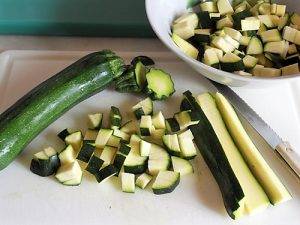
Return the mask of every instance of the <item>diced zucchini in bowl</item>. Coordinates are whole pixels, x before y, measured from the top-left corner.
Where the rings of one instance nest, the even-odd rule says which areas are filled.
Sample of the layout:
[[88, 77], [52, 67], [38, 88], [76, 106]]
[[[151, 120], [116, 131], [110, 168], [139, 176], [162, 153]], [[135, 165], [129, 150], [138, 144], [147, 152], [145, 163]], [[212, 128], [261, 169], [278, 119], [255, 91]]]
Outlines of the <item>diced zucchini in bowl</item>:
[[197, 59], [198, 55], [199, 52], [197, 48], [196, 48], [191, 44], [183, 39], [179, 36], [173, 33], [172, 36], [172, 38], [175, 44], [187, 55], [194, 59]]
[[262, 42], [258, 38], [254, 36], [254, 37], [251, 38], [247, 47], [247, 54], [250, 55], [255, 55], [262, 54], [263, 52], [263, 47]]
[[284, 27], [288, 25], [290, 18], [288, 13], [287, 12], [284, 16], [280, 17], [278, 24], [278, 30], [281, 31], [282, 31]]
[[203, 63], [210, 66], [215, 68], [219, 68], [219, 59], [217, 53], [212, 49], [206, 49], [204, 53], [204, 56]]
[[190, 38], [190, 37], [194, 36], [194, 29], [193, 24], [192, 24], [188, 21], [182, 21], [184, 22], [176, 23], [172, 26], [172, 32], [177, 35], [181, 38], [185, 40]]
[[274, 42], [281, 41], [282, 39], [281, 35], [278, 30], [279, 29], [271, 29], [273, 30], [268, 30], [261, 33], [261, 38], [264, 43], [269, 42]]
[[233, 52], [235, 49], [236, 48], [229, 43], [222, 37], [217, 36], [212, 39], [212, 44], [226, 53]]
[[226, 53], [221, 60], [220, 63], [222, 70], [229, 72], [239, 71], [244, 69], [244, 64], [242, 59], [236, 55], [232, 53]]
[[243, 62], [246, 68], [249, 69], [253, 68], [257, 64], [258, 60], [257, 58], [250, 55], [246, 55], [243, 59]]
[[217, 6], [218, 10], [221, 14], [222, 15], [233, 13], [234, 11], [229, 0], [218, 0], [217, 2]]
[[281, 70], [279, 69], [274, 68], [258, 67], [257, 66], [253, 68], [252, 73], [254, 76], [269, 77], [276, 77], [281, 76]]
[[206, 11], [201, 11], [197, 13], [197, 15], [199, 18], [199, 26], [203, 29], [211, 29], [213, 27], [213, 23], [214, 23], [210, 16], [210, 13]]
[[204, 48], [205, 50], [210, 49], [214, 50], [217, 55], [219, 59], [220, 60], [223, 56], [223, 51], [220, 49], [206, 45], [205, 46]]
[[300, 15], [297, 13], [293, 13], [290, 18], [292, 23], [296, 25], [300, 25]]
[[260, 20], [253, 17], [253, 19], [248, 19], [250, 18], [252, 17], [250, 17], [248, 18], [247, 18], [243, 20], [241, 20], [241, 25], [242, 31], [248, 31], [259, 30], [261, 22], [260, 21]]
[[229, 27], [225, 27], [224, 30], [224, 32], [232, 38], [237, 41], [241, 41], [240, 40], [242, 36], [242, 34], [238, 31], [234, 29]]
[[298, 51], [296, 45], [294, 44], [290, 44], [289, 47], [288, 51], [288, 55], [298, 54], [297, 53]]
[[197, 29], [193, 32], [195, 33], [193, 37], [193, 40], [197, 43], [209, 43], [210, 41], [211, 29]]
[[[260, 4], [258, 8], [260, 14], [265, 15], [270, 15], [271, 13], [271, 4], [266, 2], [265, 2], [261, 4]], [[275, 11], [276, 13], [276, 8]]]
[[283, 30], [283, 39], [296, 44], [295, 41], [296, 36], [298, 32], [297, 29], [295, 29], [289, 26], [285, 26]]
[[277, 25], [273, 23], [275, 22], [273, 17], [270, 15], [260, 15], [258, 16], [257, 16], [260, 21], [269, 29], [277, 27], [275, 26]]
[[208, 1], [200, 3], [200, 7], [202, 11], [206, 11], [210, 13], [215, 13], [219, 12], [218, 9], [216, 2], [212, 1]]
[[216, 27], [219, 31], [220, 30], [226, 27], [233, 27], [234, 24], [232, 19], [231, 17], [227, 15], [228, 16], [223, 17], [219, 20], [216, 23]]
[[240, 51], [236, 49], [233, 53], [241, 58], [244, 58], [245, 57], [245, 53], [242, 51]]
[[188, 21], [188, 22], [193, 28], [194, 30], [198, 25], [198, 18], [196, 14], [194, 13], [186, 13], [179, 17], [174, 21], [174, 24], [176, 24]]
[[269, 42], [265, 44], [264, 48], [264, 52], [274, 53], [276, 54], [280, 54], [278, 55], [284, 54], [284, 53], [286, 50], [286, 42], [284, 41], [279, 41], [275, 42]]
[[225, 34], [223, 37], [225, 41], [229, 43], [231, 45], [236, 49], [238, 49], [240, 44], [238, 44], [240, 43], [229, 36], [230, 35]]
[[290, 75], [299, 74], [299, 65], [298, 63], [294, 63], [296, 64], [289, 65], [281, 68], [282, 72], [283, 77], [285, 75]]
[[[200, 6], [200, 12], [195, 8], [192, 9], [198, 18], [198, 24], [194, 31], [190, 30], [190, 25], [187, 25], [182, 29], [189, 38], [180, 38], [174, 31], [172, 39], [174, 43], [187, 55], [211, 67], [242, 76], [251, 77], [250, 73], [256, 76], [262, 76], [260, 71], [269, 71], [272, 73], [264, 77], [270, 77], [279, 76], [279, 69], [284, 68], [285, 73], [296, 73], [296, 66], [289, 66], [297, 62], [293, 59], [287, 59], [291, 55], [298, 54], [298, 47], [295, 45], [300, 45], [300, 15], [296, 13], [290, 13], [286, 11], [286, 5], [275, 3], [269, 0], [261, 0], [257, 1], [251, 0], [216, 0], [210, 1], [201, 1]], [[278, 54], [282, 58], [281, 61], [264, 58], [264, 54]], [[262, 69], [259, 66], [254, 69], [255, 65], [262, 65], [267, 68], [272, 69]], [[291, 72], [285, 72], [290, 69], [294, 70]], [[235, 54], [239, 59], [229, 53]]]
[[252, 37], [245, 36], [243, 36], [241, 37], [239, 43], [240, 41], [240, 45], [244, 46], [248, 46], [250, 42], [251, 38]]

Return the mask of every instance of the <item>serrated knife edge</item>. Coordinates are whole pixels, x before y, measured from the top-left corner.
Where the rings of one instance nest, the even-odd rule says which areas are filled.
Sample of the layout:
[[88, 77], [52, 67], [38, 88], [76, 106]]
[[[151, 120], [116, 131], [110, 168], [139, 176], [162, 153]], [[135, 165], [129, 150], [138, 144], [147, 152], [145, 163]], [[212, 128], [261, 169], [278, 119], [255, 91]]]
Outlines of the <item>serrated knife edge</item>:
[[262, 119], [260, 115], [253, 110], [247, 103], [230, 88], [224, 85], [212, 81], [213, 85], [217, 88], [217, 90], [227, 98], [234, 107], [248, 122], [266, 141], [274, 150], [279, 144], [283, 142], [282, 138]]
[[296, 153], [288, 142], [284, 142], [278, 134], [258, 115], [249, 105], [230, 88], [222, 84], [217, 83], [211, 80], [210, 80], [217, 90], [226, 97], [233, 106], [240, 114], [241, 116], [245, 118], [248, 122], [256, 131], [272, 148], [274, 150], [278, 153], [287, 164], [294, 172], [300, 179], [300, 156], [297, 152]]

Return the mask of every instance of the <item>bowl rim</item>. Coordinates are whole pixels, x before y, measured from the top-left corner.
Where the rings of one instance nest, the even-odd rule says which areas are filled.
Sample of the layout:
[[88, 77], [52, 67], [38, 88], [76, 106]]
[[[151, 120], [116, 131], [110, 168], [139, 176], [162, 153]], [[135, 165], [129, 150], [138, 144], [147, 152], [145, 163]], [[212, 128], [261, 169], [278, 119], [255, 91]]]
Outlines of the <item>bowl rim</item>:
[[151, 5], [151, 3], [155, 1], [160, 1], [158, 0], [145, 0], [145, 4], [146, 14], [149, 22], [153, 30], [157, 36], [164, 44], [167, 48], [173, 52], [180, 58], [184, 61], [185, 61], [193, 65], [193, 66], [202, 68], [206, 70], [209, 70], [215, 74], [216, 74], [221, 77], [228, 78], [235, 80], [238, 80], [248, 82], [246, 83], [253, 82], [272, 82], [272, 83], [281, 81], [291, 81], [300, 78], [300, 73], [292, 75], [288, 75], [277, 77], [253, 77], [255, 76], [248, 77], [240, 76], [236, 74], [228, 72], [218, 69], [214, 68], [203, 63], [190, 57], [185, 54], [176, 46], [174, 42], [170, 42], [174, 44], [172, 45], [168, 43], [160, 33], [157, 29], [152, 20], [152, 14], [150, 9]]

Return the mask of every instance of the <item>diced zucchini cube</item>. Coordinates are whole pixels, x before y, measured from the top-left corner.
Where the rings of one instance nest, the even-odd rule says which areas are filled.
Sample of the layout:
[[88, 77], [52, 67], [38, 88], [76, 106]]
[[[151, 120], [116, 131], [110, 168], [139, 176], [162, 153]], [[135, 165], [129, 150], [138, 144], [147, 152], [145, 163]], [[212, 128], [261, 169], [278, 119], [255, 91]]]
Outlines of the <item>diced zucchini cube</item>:
[[76, 159], [76, 153], [73, 148], [72, 145], [68, 145], [66, 148], [59, 153], [59, 157], [61, 164], [68, 164], [73, 163]]
[[89, 129], [94, 129], [98, 130], [100, 129], [102, 125], [103, 115], [102, 113], [96, 113], [94, 114], [89, 114], [88, 117], [88, 125]]
[[121, 174], [122, 190], [123, 192], [130, 193], [134, 193], [135, 191], [135, 175], [130, 173], [126, 173], [122, 172]]
[[111, 129], [100, 129], [96, 139], [95, 144], [97, 148], [104, 148], [104, 147], [107, 143], [110, 137], [113, 133], [114, 131]]
[[142, 136], [149, 136], [151, 135], [152, 123], [151, 116], [147, 115], [148, 116], [143, 116], [141, 117], [140, 126], [140, 132]]
[[147, 174], [148, 173], [144, 173], [139, 176], [138, 177], [136, 180], [136, 186], [137, 186], [142, 189], [146, 189], [145, 188], [150, 182], [152, 178], [152, 176]]
[[143, 140], [141, 140], [140, 143], [140, 155], [143, 156], [149, 156], [151, 148], [151, 143], [147, 142]]

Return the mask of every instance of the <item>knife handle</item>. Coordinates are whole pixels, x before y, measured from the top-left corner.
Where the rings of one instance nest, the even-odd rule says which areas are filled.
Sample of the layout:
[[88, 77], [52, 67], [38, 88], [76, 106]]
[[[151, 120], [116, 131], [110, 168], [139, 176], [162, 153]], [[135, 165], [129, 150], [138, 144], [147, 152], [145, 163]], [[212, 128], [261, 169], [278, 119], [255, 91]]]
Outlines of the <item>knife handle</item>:
[[292, 149], [291, 145], [287, 142], [283, 142], [276, 147], [276, 150], [279, 154], [287, 163], [290, 167], [296, 174], [300, 179], [300, 155]]

